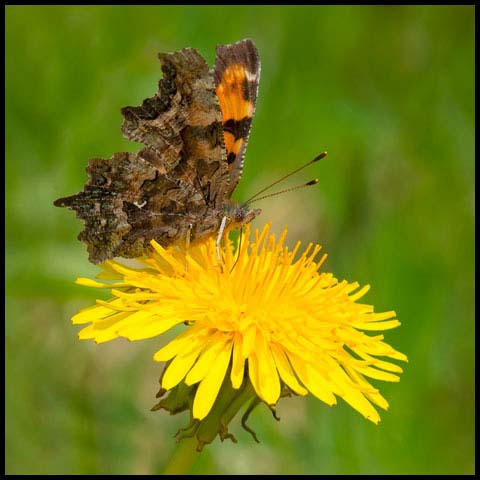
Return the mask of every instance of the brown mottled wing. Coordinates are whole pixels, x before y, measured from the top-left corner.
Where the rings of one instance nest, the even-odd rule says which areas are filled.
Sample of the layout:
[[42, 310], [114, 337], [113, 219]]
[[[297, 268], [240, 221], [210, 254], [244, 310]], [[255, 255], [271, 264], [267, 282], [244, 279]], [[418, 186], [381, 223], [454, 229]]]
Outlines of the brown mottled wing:
[[217, 228], [214, 219], [209, 219], [223, 204], [229, 174], [225, 160], [221, 111], [216, 96], [212, 75], [201, 55], [195, 49], [184, 49], [178, 52], [159, 55], [163, 73], [158, 92], [138, 107], [126, 107], [122, 109], [124, 120], [121, 130], [127, 138], [144, 143], [146, 147], [136, 153], [115, 153], [111, 159], [94, 158], [90, 160], [87, 170], [89, 177], [82, 193], [56, 200], [55, 205], [75, 210], [78, 218], [84, 220], [85, 227], [78, 238], [87, 244], [90, 262], [99, 263], [116, 256], [132, 258], [142, 255], [152, 238], [166, 246], [185, 239], [189, 228], [192, 240], [209, 234]]
[[216, 60], [214, 72], [216, 91], [222, 114], [225, 146], [230, 177], [230, 182], [227, 195], [230, 196], [241, 178], [243, 167], [245, 151], [254, 114], [260, 76], [260, 61], [257, 49], [252, 40], [246, 39], [230, 45], [218, 45], [216, 52]]

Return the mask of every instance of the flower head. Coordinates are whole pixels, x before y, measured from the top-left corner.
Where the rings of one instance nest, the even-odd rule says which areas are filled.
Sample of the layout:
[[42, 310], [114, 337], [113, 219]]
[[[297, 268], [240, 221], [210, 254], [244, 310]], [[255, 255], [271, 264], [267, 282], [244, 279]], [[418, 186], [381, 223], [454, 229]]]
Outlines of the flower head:
[[[406, 357], [383, 341], [383, 335], [369, 335], [368, 332], [388, 330], [400, 325], [393, 312], [375, 313], [372, 306], [356, 302], [368, 291], [369, 287], [337, 280], [332, 274], [318, 272], [327, 255], [316, 261], [321, 246], [311, 244], [300, 254], [300, 242], [291, 250], [285, 245], [286, 229], [277, 240], [267, 225], [260, 231], [255, 231], [251, 240], [249, 226], [242, 235], [241, 252], [236, 252], [232, 242], [227, 241], [219, 263], [213, 238], [190, 248], [188, 252], [175, 248], [165, 249], [152, 240], [152, 252], [138, 260], [136, 266], [130, 266], [114, 261], [103, 263], [102, 282], [81, 278], [76, 281], [82, 285], [111, 289], [112, 298], [80, 312], [71, 319], [76, 324], [91, 323], [78, 333], [80, 338], [104, 342], [119, 337], [136, 340], [157, 336], [184, 322], [185, 330], [153, 355], [155, 360], [168, 362], [162, 375], [160, 396], [169, 393], [157, 406], [173, 413], [190, 409], [192, 420], [189, 433], [196, 435], [202, 445], [219, 433], [222, 439], [231, 436], [226, 429], [229, 420], [247, 400], [265, 402], [273, 411], [280, 397], [291, 393], [302, 395], [312, 394], [329, 405], [334, 405], [338, 396], [375, 424], [381, 419], [373, 405], [386, 409], [389, 404], [368, 379], [398, 381], [401, 368], [382, 357], [406, 361]], [[212, 417], [216, 426], [213, 430], [206, 426]]]

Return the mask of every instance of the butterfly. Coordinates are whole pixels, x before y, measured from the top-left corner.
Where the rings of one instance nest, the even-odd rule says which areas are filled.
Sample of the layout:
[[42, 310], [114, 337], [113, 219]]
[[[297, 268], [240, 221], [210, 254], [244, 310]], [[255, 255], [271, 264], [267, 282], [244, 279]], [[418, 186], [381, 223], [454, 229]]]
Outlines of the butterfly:
[[136, 153], [120, 152], [108, 159], [91, 158], [87, 167], [88, 179], [81, 193], [56, 200], [53, 205], [74, 210], [85, 225], [78, 238], [87, 245], [90, 262], [97, 264], [115, 257], [134, 258], [143, 255], [152, 238], [165, 247], [188, 241], [196, 242], [213, 235], [220, 237], [226, 229], [244, 225], [261, 213], [259, 209], [250, 210], [247, 204], [237, 204], [230, 199], [242, 175], [245, 154], [256, 103], [260, 74], [260, 61], [257, 49], [252, 39], [244, 39], [233, 44], [217, 46], [215, 67], [211, 70], [203, 57], [194, 48], [186, 48], [176, 52], [159, 54], [163, 76], [153, 97], [145, 99], [141, 106], [123, 108], [121, 112], [124, 118], [121, 130], [126, 139], [142, 143], [144, 147]]

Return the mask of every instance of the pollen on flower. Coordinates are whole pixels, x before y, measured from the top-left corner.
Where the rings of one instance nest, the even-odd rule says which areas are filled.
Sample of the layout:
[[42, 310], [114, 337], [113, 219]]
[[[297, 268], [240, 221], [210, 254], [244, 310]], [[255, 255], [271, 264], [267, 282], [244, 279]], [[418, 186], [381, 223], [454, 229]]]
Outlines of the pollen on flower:
[[[136, 340], [158, 336], [177, 325], [187, 323], [185, 330], [156, 353], [154, 360], [167, 363], [161, 379], [162, 393], [183, 390], [191, 402], [179, 395], [181, 405], [171, 406], [172, 398], [160, 402], [160, 407], [178, 411], [191, 409], [193, 434], [204, 444], [211, 440], [211, 431], [200, 440], [199, 433], [208, 418], [218, 416], [218, 434], [225, 426], [226, 418], [234, 415], [246, 400], [262, 401], [273, 410], [279, 398], [287, 394], [306, 395], [310, 393], [329, 405], [334, 405], [340, 397], [373, 423], [380, 421], [376, 406], [386, 410], [388, 403], [368, 379], [397, 382], [402, 369], [385, 358], [406, 361], [407, 357], [385, 343], [383, 335], [369, 333], [387, 330], [400, 325], [394, 311], [375, 313], [373, 306], [357, 302], [370, 287], [337, 280], [332, 274], [319, 271], [327, 255], [319, 256], [321, 246], [310, 244], [301, 253], [299, 241], [292, 250], [285, 245], [286, 228], [278, 240], [267, 225], [251, 234], [248, 226], [243, 234], [240, 253], [229, 240], [222, 250], [219, 265], [214, 238], [193, 246], [186, 252], [177, 247], [165, 249], [152, 240], [153, 251], [137, 260], [137, 266], [128, 266], [116, 261], [105, 261], [99, 281], [81, 278], [76, 283], [90, 287], [111, 289], [112, 298], [80, 312], [71, 319], [76, 324], [90, 323], [79, 334], [80, 338], [103, 342], [120, 337]], [[232, 406], [241, 396], [245, 397], [233, 414]]]

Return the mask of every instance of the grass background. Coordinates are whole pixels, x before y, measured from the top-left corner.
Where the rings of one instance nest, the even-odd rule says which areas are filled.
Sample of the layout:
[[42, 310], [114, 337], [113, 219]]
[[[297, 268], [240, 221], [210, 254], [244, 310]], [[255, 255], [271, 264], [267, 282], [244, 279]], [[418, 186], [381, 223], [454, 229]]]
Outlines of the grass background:
[[[472, 474], [474, 467], [474, 6], [345, 7], [179, 6], [6, 6], [6, 472], [30, 474], [157, 473], [166, 472], [276, 474]], [[86, 180], [85, 168], [88, 158], [138, 148], [121, 137], [119, 108], [137, 104], [154, 92], [160, 73], [156, 53], [193, 46], [213, 64], [215, 46], [247, 37], [255, 39], [262, 59], [262, 81], [244, 172], [235, 197], [242, 199], [328, 148], [329, 157], [296, 177], [292, 184], [319, 177], [319, 186], [262, 202], [261, 222], [271, 218], [276, 230], [289, 223], [289, 239], [320, 242], [329, 255], [325, 268], [339, 277], [373, 285], [366, 299], [379, 311], [395, 309], [403, 326], [385, 335], [388, 342], [410, 357], [400, 384], [376, 384], [391, 404], [376, 427], [342, 402], [332, 409], [313, 398], [283, 399], [279, 404], [280, 423], [273, 421], [267, 409], [257, 408], [250, 420], [263, 442], [257, 446], [235, 421], [231, 426], [240, 444], [214, 442], [199, 455], [188, 456], [189, 443], [177, 447], [171, 437], [187, 418], [151, 412], [161, 367], [151, 359], [160, 344], [158, 339], [132, 343], [120, 340], [99, 346], [78, 340], [69, 316], [95, 300], [94, 292], [72, 283], [77, 276], [94, 275], [97, 269], [88, 263], [84, 245], [75, 239], [82, 226], [70, 211], [53, 208], [53, 199], [79, 191]]]

